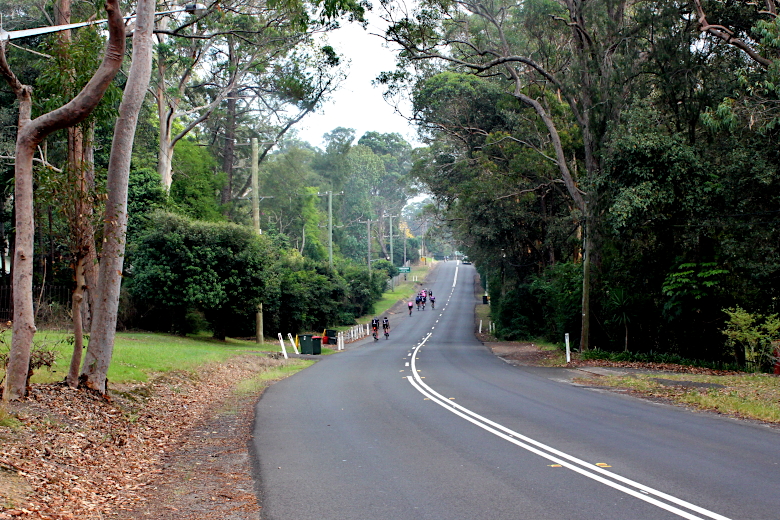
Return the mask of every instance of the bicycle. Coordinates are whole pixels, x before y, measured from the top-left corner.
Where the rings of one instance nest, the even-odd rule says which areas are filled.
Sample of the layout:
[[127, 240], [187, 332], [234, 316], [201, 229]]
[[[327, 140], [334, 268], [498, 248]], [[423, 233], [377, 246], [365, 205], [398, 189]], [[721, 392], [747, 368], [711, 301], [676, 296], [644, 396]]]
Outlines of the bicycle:
[[376, 328], [373, 328], [373, 337], [375, 341], [378, 341], [378, 332]]
[[389, 341], [389, 328], [385, 328], [384, 331], [384, 335], [387, 341], [388, 339]]

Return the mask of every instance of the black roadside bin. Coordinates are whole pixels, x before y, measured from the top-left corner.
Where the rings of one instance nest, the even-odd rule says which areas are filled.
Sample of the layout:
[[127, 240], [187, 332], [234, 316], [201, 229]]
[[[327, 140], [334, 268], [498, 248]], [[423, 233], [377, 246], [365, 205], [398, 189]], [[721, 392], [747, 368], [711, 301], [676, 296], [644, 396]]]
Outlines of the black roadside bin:
[[[300, 351], [301, 354], [306, 354], [310, 355], [313, 354], [313, 336], [308, 334], [299, 335]], [[318, 342], [319, 345], [319, 339]]]
[[312, 350], [311, 354], [316, 355], [321, 355], [321, 343], [322, 337], [320, 336], [313, 336], [311, 337], [312, 341]]
[[483, 304], [489, 304], [489, 299], [488, 295], [483, 295]]
[[338, 334], [337, 330], [333, 329], [326, 329], [327, 344], [334, 345], [338, 344], [337, 343], [337, 338]]

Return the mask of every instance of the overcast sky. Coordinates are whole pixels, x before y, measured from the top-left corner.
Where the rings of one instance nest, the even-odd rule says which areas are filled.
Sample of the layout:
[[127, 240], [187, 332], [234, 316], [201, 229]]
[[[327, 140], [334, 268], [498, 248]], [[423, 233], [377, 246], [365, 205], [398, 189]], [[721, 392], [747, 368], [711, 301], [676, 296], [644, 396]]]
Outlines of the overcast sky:
[[[382, 133], [398, 132], [413, 146], [419, 146], [414, 128], [382, 98], [383, 86], [372, 86], [372, 82], [382, 71], [392, 71], [395, 67], [394, 51], [383, 46], [383, 39], [370, 33], [379, 34], [381, 29], [371, 22], [366, 30], [357, 24], [344, 22], [342, 27], [328, 36], [328, 42], [350, 63], [347, 69], [348, 76], [339, 89], [325, 105], [315, 114], [309, 114], [297, 127], [299, 137], [316, 146], [322, 147], [322, 135], [338, 127], [355, 128], [358, 140], [366, 131], [376, 131]], [[368, 16], [370, 22], [380, 21], [369, 12]], [[408, 104], [404, 109], [408, 113]]]

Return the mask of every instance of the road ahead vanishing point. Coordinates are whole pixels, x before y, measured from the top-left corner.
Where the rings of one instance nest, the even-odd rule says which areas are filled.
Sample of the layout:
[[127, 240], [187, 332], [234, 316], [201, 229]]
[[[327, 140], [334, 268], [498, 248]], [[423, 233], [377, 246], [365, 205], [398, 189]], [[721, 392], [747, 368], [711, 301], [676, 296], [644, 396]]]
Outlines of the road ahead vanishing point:
[[323, 360], [296, 375], [269, 387], [258, 404], [254, 440], [258, 461], [264, 520], [504, 520], [664, 520], [669, 519], [780, 520], [780, 433], [767, 427], [570, 384], [569, 370], [510, 366], [489, 352], [473, 335], [474, 267], [448, 262], [438, 266], [429, 285], [436, 297], [437, 309], [394, 315], [390, 340], [369, 341]]

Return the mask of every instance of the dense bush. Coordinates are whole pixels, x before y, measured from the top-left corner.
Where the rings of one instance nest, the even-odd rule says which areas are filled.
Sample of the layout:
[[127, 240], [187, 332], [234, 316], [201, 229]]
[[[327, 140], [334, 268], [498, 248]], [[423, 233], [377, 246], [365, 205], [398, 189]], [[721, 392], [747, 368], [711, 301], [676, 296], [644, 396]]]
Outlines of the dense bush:
[[266, 238], [258, 236], [249, 228], [227, 223], [211, 223], [190, 220], [182, 216], [161, 212], [155, 214], [147, 231], [141, 236], [130, 266], [129, 291], [146, 310], [143, 317], [145, 324], [179, 333], [191, 332], [193, 327], [192, 311], [201, 312], [216, 337], [224, 338], [226, 334], [239, 335], [249, 333], [254, 323], [253, 317], [269, 286], [276, 282], [271, 271], [276, 261]]
[[294, 249], [285, 249], [279, 240], [280, 236], [256, 235], [251, 228], [225, 223], [202, 222], [166, 212], [155, 212], [148, 218], [146, 230], [140, 233], [128, 265], [127, 298], [122, 299], [124, 325], [183, 334], [208, 328], [218, 338], [254, 335], [255, 316], [259, 303], [263, 304], [264, 328], [267, 335], [318, 331], [327, 327], [354, 323], [357, 317], [372, 312], [374, 303], [381, 297], [387, 278], [386, 270], [378, 269], [370, 280], [366, 268], [348, 261], [341, 261], [334, 271], [325, 263], [303, 257]]
[[[560, 263], [531, 278], [530, 282], [507, 288], [502, 292], [492, 290], [491, 311], [492, 320], [497, 323], [496, 330], [498, 337], [506, 339], [532, 339], [541, 337], [547, 340], [560, 343], [567, 332], [574, 338], [578, 337], [581, 324], [578, 320], [581, 297], [582, 280], [580, 267], [572, 263]], [[497, 279], [491, 286], [498, 284]]]

